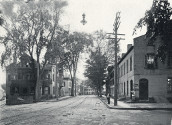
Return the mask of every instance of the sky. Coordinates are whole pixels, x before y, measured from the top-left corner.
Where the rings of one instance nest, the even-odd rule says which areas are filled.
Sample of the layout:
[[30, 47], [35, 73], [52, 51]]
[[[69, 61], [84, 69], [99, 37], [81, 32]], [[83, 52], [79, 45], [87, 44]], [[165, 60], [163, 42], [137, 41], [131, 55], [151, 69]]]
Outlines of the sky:
[[[100, 0], [67, 0], [69, 5], [65, 7], [60, 21], [61, 25], [68, 26], [70, 32], [77, 31], [81, 31], [89, 33], [91, 33], [97, 30], [101, 29], [108, 33], [112, 33], [113, 31], [113, 26], [115, 18], [116, 12], [120, 11], [121, 13], [120, 17], [121, 15], [120, 21], [121, 21], [118, 33], [125, 34], [124, 38], [126, 39], [120, 41], [120, 45], [121, 53], [125, 53], [127, 49], [127, 44], [133, 44], [133, 38], [137, 37], [137, 36], [145, 34], [145, 29], [144, 27], [141, 31], [139, 30], [137, 31], [137, 35], [132, 36], [133, 30], [135, 26], [141, 17], [142, 18], [144, 15], [145, 11], [150, 9], [153, 0]], [[84, 72], [84, 55], [82, 55], [82, 59], [79, 61], [78, 70], [78, 77], [82, 79], [84, 79], [84, 77], [82, 73]], [[0, 84], [5, 82], [5, 74], [0, 67]], [[82, 19], [82, 15], [84, 12], [86, 16], [85, 18], [87, 22], [84, 26], [80, 22]], [[0, 47], [0, 53], [3, 51], [2, 47]], [[168, 1], [172, 4], [172, 0]], [[1, 28], [0, 31], [2, 31]]]

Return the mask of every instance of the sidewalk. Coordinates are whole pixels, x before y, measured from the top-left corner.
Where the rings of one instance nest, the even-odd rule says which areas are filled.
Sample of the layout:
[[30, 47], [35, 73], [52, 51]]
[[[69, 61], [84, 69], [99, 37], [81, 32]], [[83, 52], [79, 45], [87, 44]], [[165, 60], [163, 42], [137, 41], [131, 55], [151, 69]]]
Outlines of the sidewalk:
[[102, 97], [99, 97], [100, 99], [108, 108], [113, 109], [129, 110], [172, 110], [172, 104], [170, 103], [128, 103], [121, 101], [117, 101], [117, 106], [114, 106], [114, 100], [112, 97], [110, 100], [110, 104], [107, 104], [107, 101], [106, 96], [102, 95]]

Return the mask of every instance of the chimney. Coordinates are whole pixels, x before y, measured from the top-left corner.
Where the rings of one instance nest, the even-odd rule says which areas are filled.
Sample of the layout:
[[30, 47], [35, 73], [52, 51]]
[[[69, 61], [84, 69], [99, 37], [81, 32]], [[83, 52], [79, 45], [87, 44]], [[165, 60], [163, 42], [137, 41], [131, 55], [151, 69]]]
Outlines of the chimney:
[[122, 58], [125, 54], [126, 53], [122, 53]]
[[132, 44], [127, 44], [127, 52], [132, 46]]

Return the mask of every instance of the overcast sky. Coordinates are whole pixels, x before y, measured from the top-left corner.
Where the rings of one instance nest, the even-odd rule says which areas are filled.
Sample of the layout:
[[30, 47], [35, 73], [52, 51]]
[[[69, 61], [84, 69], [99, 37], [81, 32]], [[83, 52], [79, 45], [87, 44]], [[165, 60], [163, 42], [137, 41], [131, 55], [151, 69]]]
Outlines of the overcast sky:
[[[153, 0], [102, 0], [66, 0], [68, 1], [68, 5], [69, 6], [65, 7], [63, 15], [61, 17], [61, 24], [64, 25], [68, 25], [71, 32], [74, 31], [82, 31], [90, 33], [101, 29], [108, 33], [113, 32], [113, 24], [115, 19], [115, 15], [117, 11], [121, 11], [121, 23], [119, 29], [119, 33], [125, 34], [125, 40], [120, 41], [120, 48], [122, 53], [126, 52], [127, 46], [127, 44], [132, 44], [133, 42], [133, 38], [143, 34], [145, 33], [145, 29], [144, 29], [140, 32], [138, 29], [138, 35], [132, 36], [133, 30], [133, 29], [137, 23], [140, 18], [143, 17], [146, 10], [150, 9]], [[86, 15], [85, 20], [86, 18], [87, 24], [83, 25], [79, 22], [82, 20], [82, 14], [85, 13]], [[0, 71], [0, 83], [1, 83], [5, 82], [5, 78], [4, 72], [3, 74], [1, 69]], [[82, 60], [78, 68], [78, 72], [81, 74], [84, 70], [83, 66], [83, 62]], [[80, 75], [80, 78], [83, 78], [83, 76], [84, 75]], [[172, 3], [172, 0], [169, 0], [170, 3]], [[1, 49], [0, 49], [1, 52], [3, 50]]]

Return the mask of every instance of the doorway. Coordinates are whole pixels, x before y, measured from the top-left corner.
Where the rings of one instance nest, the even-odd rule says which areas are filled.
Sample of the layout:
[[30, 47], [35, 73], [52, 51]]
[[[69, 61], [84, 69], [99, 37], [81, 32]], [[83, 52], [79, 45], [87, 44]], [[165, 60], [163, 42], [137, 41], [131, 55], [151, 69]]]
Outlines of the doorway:
[[131, 80], [130, 83], [130, 99], [132, 99], [132, 95], [133, 87], [133, 80]]
[[142, 100], [148, 100], [148, 80], [146, 79], [140, 79], [139, 82], [139, 99]]

